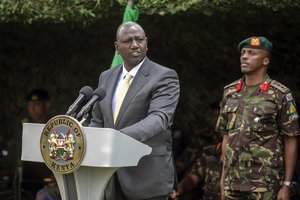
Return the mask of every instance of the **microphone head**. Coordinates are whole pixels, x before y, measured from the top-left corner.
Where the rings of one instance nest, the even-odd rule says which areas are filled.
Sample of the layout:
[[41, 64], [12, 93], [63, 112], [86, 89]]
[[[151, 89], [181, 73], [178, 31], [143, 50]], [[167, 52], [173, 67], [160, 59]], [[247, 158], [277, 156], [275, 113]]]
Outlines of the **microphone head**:
[[106, 96], [106, 90], [100, 87], [99, 87], [93, 92], [93, 96], [94, 95], [98, 96], [100, 101]]
[[85, 96], [85, 99], [90, 99], [92, 97], [93, 93], [93, 89], [89, 86], [84, 86], [79, 92], [79, 94], [81, 94]]

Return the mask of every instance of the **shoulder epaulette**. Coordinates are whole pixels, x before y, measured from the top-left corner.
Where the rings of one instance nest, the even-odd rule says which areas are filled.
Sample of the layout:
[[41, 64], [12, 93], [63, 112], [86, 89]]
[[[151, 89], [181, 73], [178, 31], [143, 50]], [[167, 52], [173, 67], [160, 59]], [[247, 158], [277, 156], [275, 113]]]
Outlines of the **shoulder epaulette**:
[[219, 144], [215, 144], [203, 147], [203, 151], [208, 152], [217, 152], [221, 151], [221, 143], [217, 143]]
[[216, 148], [216, 145], [214, 144], [212, 145], [205, 146], [204, 145], [203, 150], [214, 149]]
[[241, 79], [239, 79], [225, 86], [224, 89], [225, 90], [231, 87], [238, 85]]
[[272, 80], [271, 82], [271, 86], [272, 86], [284, 93], [286, 93], [290, 91], [289, 88], [275, 80]]
[[239, 92], [240, 91], [242, 87], [242, 82], [240, 78], [239, 80], [237, 80], [228, 85], [227, 84], [224, 88], [224, 97], [225, 97], [236, 92]]
[[29, 119], [27, 118], [23, 118], [21, 121], [21, 123], [28, 123], [29, 121]]

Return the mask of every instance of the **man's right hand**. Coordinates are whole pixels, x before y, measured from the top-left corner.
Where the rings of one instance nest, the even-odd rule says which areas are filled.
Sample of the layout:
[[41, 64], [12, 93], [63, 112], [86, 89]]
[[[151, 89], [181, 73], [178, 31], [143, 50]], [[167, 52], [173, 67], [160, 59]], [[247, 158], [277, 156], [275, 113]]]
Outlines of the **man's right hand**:
[[179, 198], [180, 193], [178, 191], [174, 190], [173, 189], [173, 193], [170, 195], [172, 200], [178, 200]]

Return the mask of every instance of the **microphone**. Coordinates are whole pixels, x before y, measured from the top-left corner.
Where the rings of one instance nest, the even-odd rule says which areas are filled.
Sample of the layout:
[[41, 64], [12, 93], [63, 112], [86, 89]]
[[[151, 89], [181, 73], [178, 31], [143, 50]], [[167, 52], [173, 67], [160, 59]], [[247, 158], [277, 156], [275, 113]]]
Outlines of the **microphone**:
[[72, 105], [71, 105], [66, 113], [66, 115], [70, 115], [69, 116], [73, 114], [77, 109], [80, 104], [84, 101], [91, 98], [92, 97], [93, 89], [89, 86], [85, 86], [79, 91], [79, 95]]
[[96, 101], [100, 101], [105, 97], [106, 93], [106, 91], [102, 88], [98, 87], [93, 93], [93, 95], [91, 99], [82, 107], [81, 111], [77, 114], [76, 119], [78, 119], [84, 115], [88, 113], [88, 112], [94, 104]]

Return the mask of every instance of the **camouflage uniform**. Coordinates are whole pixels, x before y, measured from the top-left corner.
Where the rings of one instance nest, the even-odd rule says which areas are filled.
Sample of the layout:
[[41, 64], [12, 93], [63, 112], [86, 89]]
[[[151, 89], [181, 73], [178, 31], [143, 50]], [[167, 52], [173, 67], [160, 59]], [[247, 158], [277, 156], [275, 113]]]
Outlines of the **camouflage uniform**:
[[203, 191], [204, 191], [203, 195], [202, 200], [213, 200], [220, 199], [220, 180], [222, 167], [221, 158], [220, 160], [221, 154], [221, 145], [219, 144], [217, 145], [211, 145], [203, 148], [202, 159], [197, 159], [197, 160], [193, 166], [191, 172], [198, 176], [204, 183], [203, 186]]
[[[202, 192], [198, 191], [194, 192], [199, 196], [191, 195], [191, 189], [188, 181], [183, 180], [183, 182], [179, 183], [178, 187], [181, 191], [182, 195], [181, 194], [179, 200], [186, 199], [190, 200], [192, 199], [213, 200], [220, 199], [220, 181], [222, 166], [221, 159], [220, 161], [221, 153], [221, 142], [220, 144], [207, 146], [203, 148], [202, 153], [196, 160], [196, 161], [192, 167], [191, 171], [189, 173], [196, 175], [200, 181], [198, 185], [200, 184], [202, 188]], [[192, 190], [194, 191], [196, 189], [197, 191], [198, 187]]]
[[214, 143], [213, 138], [213, 137], [209, 135], [215, 135], [208, 129], [201, 131], [193, 136], [190, 143], [178, 157], [176, 161], [177, 173], [180, 180], [182, 176], [183, 176], [186, 171], [189, 170], [201, 153], [203, 147]]
[[284, 177], [284, 146], [282, 136], [295, 136], [299, 135], [298, 116], [293, 98], [288, 88], [266, 75], [263, 82], [253, 93], [249, 94], [242, 78], [226, 86], [224, 91], [223, 100], [224, 106], [221, 110], [217, 125], [216, 130], [228, 135], [228, 141], [225, 154], [225, 164], [224, 168], [225, 178], [225, 190], [261, 192], [271, 191], [278, 192]]

